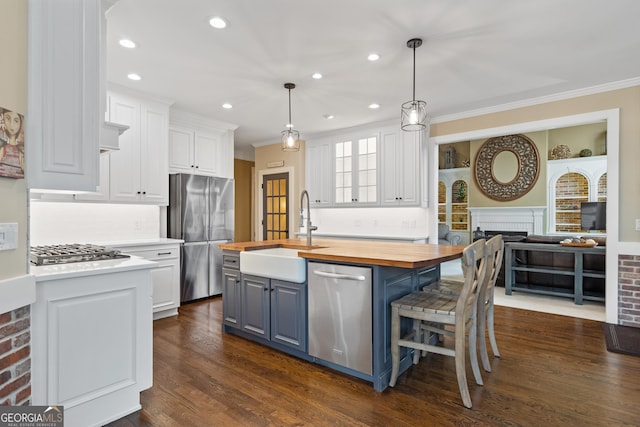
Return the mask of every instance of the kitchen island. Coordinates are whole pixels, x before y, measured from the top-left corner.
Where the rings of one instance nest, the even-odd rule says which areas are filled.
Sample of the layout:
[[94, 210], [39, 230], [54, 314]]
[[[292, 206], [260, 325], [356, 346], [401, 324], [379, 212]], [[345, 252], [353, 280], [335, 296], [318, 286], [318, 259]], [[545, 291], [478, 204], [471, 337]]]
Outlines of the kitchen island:
[[[464, 246], [430, 245], [359, 240], [314, 239], [312, 246], [307, 246], [304, 238], [273, 241], [222, 243], [223, 255], [223, 328], [225, 332], [244, 337], [303, 359], [326, 366], [371, 382], [376, 390], [380, 391], [387, 387], [391, 373], [390, 329], [391, 317], [390, 302], [439, 279], [440, 275], [440, 263], [461, 258]], [[297, 256], [306, 260], [306, 282], [296, 283], [257, 274], [243, 274], [240, 253], [274, 248], [291, 248]], [[401, 372], [411, 365], [411, 353], [405, 349], [401, 356]], [[402, 325], [404, 332], [413, 326], [407, 323]]]

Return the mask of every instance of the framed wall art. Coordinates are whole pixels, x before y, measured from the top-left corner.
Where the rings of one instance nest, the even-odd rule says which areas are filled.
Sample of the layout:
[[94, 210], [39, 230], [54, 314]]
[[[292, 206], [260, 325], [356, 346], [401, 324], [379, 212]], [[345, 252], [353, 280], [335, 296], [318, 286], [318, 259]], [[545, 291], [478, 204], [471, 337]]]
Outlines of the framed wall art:
[[17, 179], [24, 178], [24, 117], [23, 115], [8, 109], [0, 107], [0, 177], [5, 177]]
[[[528, 193], [532, 188], [538, 179], [540, 163], [539, 154], [535, 143], [522, 134], [517, 134], [491, 138], [484, 142], [476, 155], [474, 169], [474, 178], [481, 192], [491, 199], [499, 201], [509, 201], [517, 199]], [[514, 171], [505, 178], [500, 172], [501, 167]]]

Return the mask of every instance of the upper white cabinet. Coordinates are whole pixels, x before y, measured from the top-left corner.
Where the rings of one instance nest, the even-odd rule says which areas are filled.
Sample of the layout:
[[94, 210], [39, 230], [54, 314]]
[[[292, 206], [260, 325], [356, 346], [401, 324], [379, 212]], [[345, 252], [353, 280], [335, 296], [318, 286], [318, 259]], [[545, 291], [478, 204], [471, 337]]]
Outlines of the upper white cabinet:
[[422, 132], [404, 132], [399, 129], [389, 129], [381, 131], [381, 147], [382, 155], [381, 178], [382, 195], [381, 200], [382, 205], [396, 206], [400, 205], [409, 206], [417, 206], [419, 202], [420, 187], [419, 172], [421, 141]]
[[62, 1], [28, 0], [28, 107], [26, 125], [27, 138], [26, 155], [28, 175], [27, 180], [29, 188], [81, 191], [97, 191], [100, 129], [104, 119], [104, 108], [103, 99], [104, 84], [101, 80], [103, 41], [102, 37], [105, 20], [100, 0], [68, 0]]
[[426, 200], [421, 191], [427, 185], [421, 184], [425, 180], [420, 165], [426, 162], [424, 158], [425, 152], [422, 142], [425, 132], [403, 132], [397, 127], [386, 127], [359, 130], [348, 134], [332, 136], [306, 142], [306, 185], [312, 207], [393, 206], [420, 206], [422, 200]]
[[309, 194], [310, 205], [315, 208], [330, 206], [331, 202], [332, 179], [332, 164], [333, 146], [330, 141], [318, 141], [313, 143], [307, 143], [306, 146], [307, 153], [306, 158], [306, 188]]
[[187, 173], [220, 177], [233, 178], [233, 133], [237, 126], [205, 118], [177, 110], [172, 109], [170, 115], [169, 144], [169, 173]]
[[221, 141], [223, 135], [217, 134], [209, 134], [202, 132], [176, 126], [171, 126], [169, 130], [169, 164], [170, 172], [181, 173], [189, 173], [216, 176], [221, 170], [220, 164], [222, 159], [219, 153]]
[[338, 138], [334, 144], [334, 187], [335, 193], [334, 202], [336, 206], [357, 205], [373, 205], [378, 204], [378, 157], [379, 146], [378, 141], [379, 135], [377, 131]]
[[168, 136], [169, 104], [135, 95], [109, 91], [108, 95], [109, 103], [109, 121], [129, 126], [128, 130], [121, 135], [119, 141], [120, 149], [110, 153], [110, 166], [109, 181], [110, 201], [168, 205]]

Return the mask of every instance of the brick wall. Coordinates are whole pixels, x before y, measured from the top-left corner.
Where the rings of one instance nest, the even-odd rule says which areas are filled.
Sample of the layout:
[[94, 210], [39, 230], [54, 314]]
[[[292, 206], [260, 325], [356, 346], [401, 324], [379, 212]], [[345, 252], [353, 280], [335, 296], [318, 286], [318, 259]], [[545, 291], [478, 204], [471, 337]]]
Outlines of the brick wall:
[[26, 306], [7, 313], [0, 314], [0, 405], [30, 405], [31, 395], [30, 325], [30, 307]]
[[619, 264], [619, 323], [622, 325], [640, 327], [640, 255], [619, 255]]

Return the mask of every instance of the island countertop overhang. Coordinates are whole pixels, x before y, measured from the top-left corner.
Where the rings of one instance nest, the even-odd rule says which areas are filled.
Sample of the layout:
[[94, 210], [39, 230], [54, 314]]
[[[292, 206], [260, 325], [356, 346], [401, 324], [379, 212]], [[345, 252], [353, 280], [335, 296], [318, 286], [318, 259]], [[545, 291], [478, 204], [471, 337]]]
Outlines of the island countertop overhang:
[[252, 242], [235, 242], [220, 244], [219, 247], [224, 250], [247, 251], [281, 247], [295, 249], [299, 249], [298, 256], [308, 259], [354, 264], [375, 265], [414, 269], [433, 266], [443, 262], [461, 258], [464, 246], [402, 243], [369, 240], [314, 239], [314, 244], [310, 247], [306, 245], [306, 239], [289, 239], [285, 240], [256, 241]]

